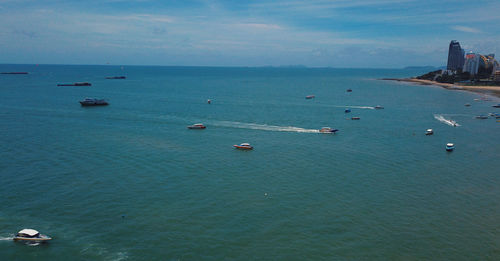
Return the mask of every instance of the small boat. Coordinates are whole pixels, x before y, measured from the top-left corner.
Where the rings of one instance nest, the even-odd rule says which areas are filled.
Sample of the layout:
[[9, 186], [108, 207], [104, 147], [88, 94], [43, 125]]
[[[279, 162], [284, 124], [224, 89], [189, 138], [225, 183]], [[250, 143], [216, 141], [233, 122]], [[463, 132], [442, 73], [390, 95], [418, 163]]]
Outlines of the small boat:
[[126, 79], [126, 76], [107, 76], [109, 77], [104, 77], [107, 79]]
[[379, 105], [378, 105], [373, 108], [377, 109], [384, 109], [384, 107]]
[[53, 239], [46, 235], [40, 234], [37, 230], [31, 229], [21, 229], [23, 230], [19, 231], [13, 239], [15, 241], [21, 241], [40, 242], [44, 242]]
[[428, 129], [427, 128], [425, 136], [426, 135], [433, 135], [433, 129]]
[[329, 127], [323, 127], [318, 131], [321, 133], [331, 133], [335, 134], [338, 130], [339, 129], [333, 129]]
[[453, 143], [447, 143], [446, 146], [446, 151], [449, 151], [450, 152], [454, 150], [454, 148], [455, 148]]
[[248, 143], [242, 143], [239, 145], [233, 145], [233, 147], [235, 147], [237, 149], [247, 150], [251, 150], [254, 148]]
[[211, 100], [209, 98], [207, 101], [208, 104], [211, 104]]
[[91, 86], [91, 83], [85, 82], [75, 82], [77, 83], [65, 84], [57, 84], [57, 86]]
[[350, 88], [345, 91], [347, 92], [352, 92], [352, 88], [351, 90]]
[[489, 117], [490, 116], [497, 119], [500, 118], [500, 114], [498, 113], [489, 113]]
[[351, 111], [351, 109], [345, 109], [345, 113], [350, 113]]
[[360, 117], [352, 117], [351, 120], [360, 120]]
[[472, 105], [468, 103], [467, 103], [463, 106], [469, 107], [470, 106]]
[[500, 108], [500, 104], [498, 104], [496, 105], [491, 106], [495, 108]]
[[315, 98], [315, 95], [309, 95], [304, 98], [306, 99], [311, 99]]
[[204, 129], [207, 127], [205, 126], [201, 123], [196, 123], [198, 124], [191, 125], [186, 128], [191, 129]]
[[82, 105], [80, 106], [102, 106], [109, 105], [109, 103], [105, 100], [103, 99], [87, 98], [82, 101], [78, 102]]
[[479, 115], [474, 117], [477, 119], [488, 119], [488, 116], [484, 115]]

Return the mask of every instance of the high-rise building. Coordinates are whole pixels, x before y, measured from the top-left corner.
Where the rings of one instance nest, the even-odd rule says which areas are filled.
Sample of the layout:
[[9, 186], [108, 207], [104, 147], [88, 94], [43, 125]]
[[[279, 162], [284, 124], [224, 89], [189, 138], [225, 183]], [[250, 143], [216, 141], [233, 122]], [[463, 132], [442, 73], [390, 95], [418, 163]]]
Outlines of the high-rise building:
[[465, 61], [464, 60], [464, 51], [461, 47], [458, 41], [454, 40], [452, 40], [449, 45], [449, 52], [448, 57], [447, 70], [455, 71], [460, 70], [462, 70]]
[[463, 67], [463, 71], [465, 72], [469, 72], [472, 75], [476, 75], [478, 72], [480, 60], [480, 55], [471, 52], [466, 55], [466, 57], [465, 62]]

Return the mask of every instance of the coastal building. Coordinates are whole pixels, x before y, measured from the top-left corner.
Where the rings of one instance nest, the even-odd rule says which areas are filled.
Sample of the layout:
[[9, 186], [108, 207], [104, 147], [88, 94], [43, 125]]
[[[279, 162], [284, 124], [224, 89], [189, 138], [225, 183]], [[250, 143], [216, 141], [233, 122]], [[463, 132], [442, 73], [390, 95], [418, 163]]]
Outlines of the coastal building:
[[475, 53], [474, 53], [471, 52], [466, 55], [464, 64], [463, 68], [463, 72], [468, 72], [472, 75], [476, 75], [478, 72], [480, 60], [480, 55]]
[[464, 56], [465, 52], [461, 47], [458, 41], [454, 40], [452, 40], [449, 45], [449, 49], [447, 66], [447, 70], [456, 71], [462, 70], [464, 65]]
[[495, 81], [500, 82], [500, 64], [495, 60], [494, 62], [494, 66], [492, 72], [492, 80]]
[[500, 82], [500, 69], [496, 71], [494, 71], [493, 76], [493, 80], [497, 82]]

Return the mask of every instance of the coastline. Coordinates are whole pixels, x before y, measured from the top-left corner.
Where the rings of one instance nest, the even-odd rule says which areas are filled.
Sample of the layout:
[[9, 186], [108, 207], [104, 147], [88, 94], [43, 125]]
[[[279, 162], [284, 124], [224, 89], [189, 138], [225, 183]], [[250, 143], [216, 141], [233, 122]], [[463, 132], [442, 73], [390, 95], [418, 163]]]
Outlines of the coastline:
[[395, 78], [384, 78], [380, 80], [400, 81], [413, 83], [421, 85], [434, 85], [442, 87], [446, 89], [459, 90], [469, 91], [479, 93], [485, 93], [494, 95], [500, 98], [500, 86], [484, 86], [464, 85], [458, 84], [442, 83], [434, 81], [421, 79], [411, 78], [401, 78], [403, 79]]

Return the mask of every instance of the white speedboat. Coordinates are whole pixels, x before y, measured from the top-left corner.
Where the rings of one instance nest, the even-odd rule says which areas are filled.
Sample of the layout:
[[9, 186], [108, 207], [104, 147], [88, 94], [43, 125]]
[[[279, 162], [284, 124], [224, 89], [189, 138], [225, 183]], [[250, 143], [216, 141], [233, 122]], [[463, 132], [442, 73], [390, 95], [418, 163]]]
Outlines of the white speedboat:
[[254, 148], [248, 143], [242, 143], [239, 145], [233, 145], [233, 147], [235, 147], [237, 149], [247, 150], [251, 150]]
[[454, 150], [454, 148], [455, 148], [453, 143], [447, 143], [446, 146], [446, 151], [449, 151], [450, 152]]
[[205, 126], [201, 123], [196, 123], [198, 124], [191, 125], [186, 128], [191, 129], [204, 129], [207, 127]]
[[384, 109], [384, 107], [379, 105], [378, 105], [373, 108], [377, 109]]
[[433, 135], [433, 129], [427, 129], [426, 131], [426, 135]]
[[337, 129], [333, 129], [329, 127], [324, 127], [320, 129], [319, 132], [322, 133], [333, 133], [333, 134], [339, 130]]
[[46, 235], [40, 234], [37, 230], [31, 229], [23, 229], [17, 233], [13, 240], [18, 241], [40, 242], [44, 242], [53, 239]]

